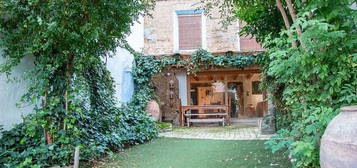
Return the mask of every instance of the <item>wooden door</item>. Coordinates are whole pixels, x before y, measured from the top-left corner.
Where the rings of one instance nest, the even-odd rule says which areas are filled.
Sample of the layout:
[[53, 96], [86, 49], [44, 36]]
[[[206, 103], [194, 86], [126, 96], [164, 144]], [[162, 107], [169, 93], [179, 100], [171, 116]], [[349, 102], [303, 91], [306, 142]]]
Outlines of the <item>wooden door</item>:
[[224, 92], [214, 92], [214, 91], [213, 87], [197, 87], [198, 89], [198, 105], [223, 105], [224, 103]]
[[[209, 95], [213, 94], [212, 91], [213, 93], [213, 88], [211, 87], [197, 87], [198, 91], [198, 97], [197, 95], [198, 100], [196, 101], [198, 101], [198, 105], [207, 105], [211, 104], [211, 96]], [[202, 110], [198, 110], [198, 113], [204, 113], [204, 111]], [[199, 118], [204, 118], [204, 116], [199, 116]]]
[[198, 87], [198, 105], [210, 105], [211, 103], [211, 101], [213, 93], [213, 88], [211, 87]]
[[239, 115], [243, 115], [244, 117], [244, 108], [245, 110], [244, 103], [244, 96], [243, 85], [242, 83], [238, 85], [237, 86], [237, 96], [239, 100], [237, 103], [237, 104], [239, 108], [238, 113], [238, 118], [239, 116]]

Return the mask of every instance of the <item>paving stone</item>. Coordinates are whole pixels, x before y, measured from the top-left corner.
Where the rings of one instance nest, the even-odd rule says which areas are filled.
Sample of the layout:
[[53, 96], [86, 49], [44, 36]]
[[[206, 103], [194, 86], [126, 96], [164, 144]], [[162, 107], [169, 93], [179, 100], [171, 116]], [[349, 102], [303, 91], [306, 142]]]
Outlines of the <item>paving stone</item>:
[[203, 139], [226, 140], [264, 140], [268, 139], [273, 135], [261, 135], [259, 131], [257, 126], [246, 126], [238, 124], [234, 124], [236, 125], [221, 127], [223, 126], [217, 126], [213, 127], [211, 126], [189, 127], [178, 127], [173, 129], [173, 131], [169, 132], [160, 133], [159, 136], [164, 137], [178, 138], [193, 139]]

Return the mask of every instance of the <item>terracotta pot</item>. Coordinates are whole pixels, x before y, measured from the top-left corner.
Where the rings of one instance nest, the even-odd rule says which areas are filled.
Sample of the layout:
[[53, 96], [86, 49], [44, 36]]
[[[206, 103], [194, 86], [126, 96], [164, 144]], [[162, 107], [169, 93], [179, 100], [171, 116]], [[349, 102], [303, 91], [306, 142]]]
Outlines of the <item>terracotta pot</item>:
[[152, 117], [155, 121], [159, 121], [160, 119], [160, 109], [159, 105], [155, 100], [151, 100], [148, 104], [145, 109], [148, 111], [150, 116], [152, 116]]
[[328, 125], [323, 136], [321, 141], [320, 154], [320, 160], [321, 168], [357, 168], [357, 106], [349, 106], [341, 108], [341, 113], [336, 116]]

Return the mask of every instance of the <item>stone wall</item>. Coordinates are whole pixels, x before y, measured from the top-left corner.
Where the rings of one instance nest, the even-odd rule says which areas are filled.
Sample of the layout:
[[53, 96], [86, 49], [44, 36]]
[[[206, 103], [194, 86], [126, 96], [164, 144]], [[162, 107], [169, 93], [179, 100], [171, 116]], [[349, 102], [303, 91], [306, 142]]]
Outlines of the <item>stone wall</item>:
[[180, 108], [179, 89], [178, 80], [176, 79], [175, 72], [167, 70], [164, 71], [164, 72], [154, 75], [152, 79], [152, 83], [154, 87], [155, 91], [156, 99], [160, 107], [160, 111], [162, 112], [162, 120], [164, 121], [171, 122], [177, 125], [179, 124], [179, 112]]
[[[170, 0], [166, 1], [157, 1], [154, 11], [152, 13], [152, 17], [148, 16], [144, 18], [144, 54], [154, 54], [158, 55], [165, 54], [172, 54], [174, 51], [174, 19], [176, 10], [193, 10], [198, 8], [197, 4], [201, 1], [199, 0]], [[218, 22], [220, 21], [218, 12], [213, 10], [213, 18], [206, 18], [206, 40], [207, 50], [211, 52], [215, 52], [238, 51], [238, 37], [237, 33], [239, 28], [238, 23], [230, 26], [227, 30], [223, 30]]]
[[[182, 51], [174, 51], [174, 30], [177, 25], [175, 18], [177, 10], [194, 10], [198, 8], [200, 4], [200, 0], [163, 0], [161, 1], [157, 1], [155, 8], [152, 12], [152, 16], [146, 16], [144, 19], [144, 53], [147, 55], [160, 55], [178, 53], [186, 54], [188, 52]], [[238, 51], [251, 51], [262, 50], [259, 44], [255, 42], [255, 39], [248, 36], [239, 37], [238, 33], [239, 31], [240, 25], [244, 25], [244, 23], [234, 22], [226, 29], [222, 28], [220, 16], [217, 7], [211, 11], [211, 17], [204, 16], [205, 18], [204, 29], [206, 33], [205, 40], [206, 48], [203, 48], [210, 52], [217, 53], [217, 52]], [[242, 41], [243, 45], [239, 45]]]

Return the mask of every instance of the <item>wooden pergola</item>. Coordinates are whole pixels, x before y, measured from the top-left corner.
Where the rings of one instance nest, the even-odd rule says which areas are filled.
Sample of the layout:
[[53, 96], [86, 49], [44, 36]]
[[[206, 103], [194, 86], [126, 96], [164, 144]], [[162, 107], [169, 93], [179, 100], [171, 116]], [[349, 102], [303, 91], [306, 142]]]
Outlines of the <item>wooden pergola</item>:
[[[210, 83], [215, 80], [219, 80], [223, 82], [225, 87], [224, 92], [224, 103], [215, 105], [207, 104], [202, 104], [192, 105], [190, 101], [188, 101], [187, 106], [180, 106], [180, 123], [183, 127], [186, 123], [189, 127], [189, 122], [222, 122], [222, 124], [230, 125], [231, 113], [230, 109], [231, 107], [229, 100], [228, 90], [227, 88], [229, 82], [241, 82], [244, 78], [249, 78], [253, 74], [258, 74], [262, 72], [258, 69], [250, 69], [248, 70], [233, 70], [211, 71], [206, 71], [198, 72], [194, 75], [189, 75], [187, 78], [187, 100], [191, 100], [191, 84], [197, 84]], [[211, 113], [204, 113], [204, 111], [215, 111]], [[192, 114], [191, 111], [199, 111], [195, 114]], [[192, 117], [196, 117], [196, 119], [189, 119]], [[187, 124], [187, 119], [189, 121]]]

